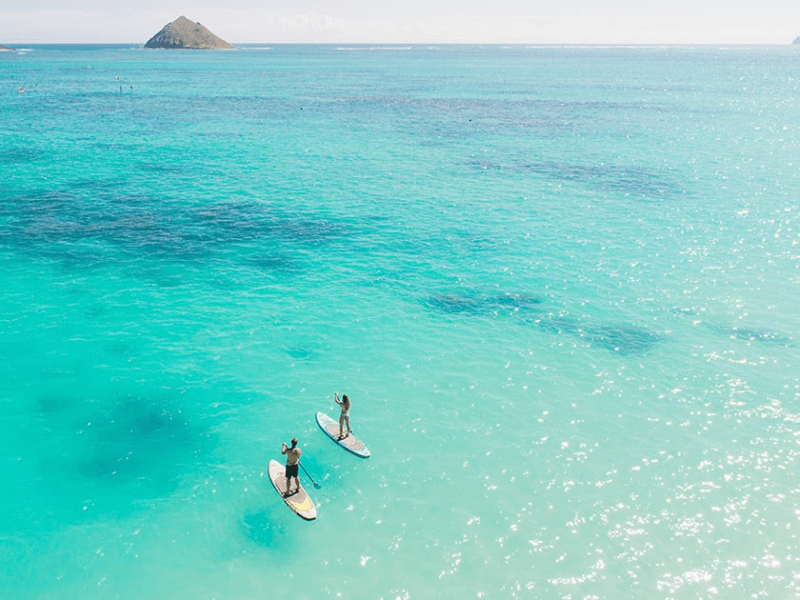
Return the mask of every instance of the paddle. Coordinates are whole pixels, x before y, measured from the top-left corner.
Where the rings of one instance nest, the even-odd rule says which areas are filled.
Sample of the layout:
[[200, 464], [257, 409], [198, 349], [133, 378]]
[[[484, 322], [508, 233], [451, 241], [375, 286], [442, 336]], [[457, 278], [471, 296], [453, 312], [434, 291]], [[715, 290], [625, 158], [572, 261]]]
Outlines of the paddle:
[[316, 489], [320, 489], [321, 485], [315, 481], [314, 480], [303, 465], [301, 464], [303, 463], [298, 463], [303, 470], [306, 475], [312, 483]]

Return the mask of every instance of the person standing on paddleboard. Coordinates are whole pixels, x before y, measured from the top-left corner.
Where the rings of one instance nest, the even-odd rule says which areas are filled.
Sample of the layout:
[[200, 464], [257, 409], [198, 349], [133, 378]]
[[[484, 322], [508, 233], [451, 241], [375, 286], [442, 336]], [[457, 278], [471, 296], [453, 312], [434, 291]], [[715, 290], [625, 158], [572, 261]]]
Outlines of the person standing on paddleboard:
[[287, 447], [286, 442], [282, 443], [282, 454], [288, 455], [287, 456], [285, 475], [287, 483], [286, 496], [290, 496], [291, 478], [294, 478], [296, 483], [296, 493], [299, 492], [300, 485], [298, 471], [300, 458], [302, 453], [301, 449], [297, 447], [297, 438], [292, 438], [291, 443], [291, 448]]
[[[343, 394], [341, 402], [339, 399], [338, 394], [339, 393], [335, 392], [335, 402], [341, 406], [341, 412], [339, 420], [339, 439], [343, 439], [350, 435], [351, 431], [349, 417], [349, 413], [351, 406], [350, 400], [347, 394]], [[346, 421], [347, 427], [347, 434], [343, 436], [343, 425]]]

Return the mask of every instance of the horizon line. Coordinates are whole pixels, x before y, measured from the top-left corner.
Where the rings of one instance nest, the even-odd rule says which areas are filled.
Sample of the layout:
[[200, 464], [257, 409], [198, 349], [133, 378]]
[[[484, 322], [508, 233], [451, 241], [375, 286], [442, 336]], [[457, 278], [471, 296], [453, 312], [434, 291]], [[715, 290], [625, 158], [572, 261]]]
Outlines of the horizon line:
[[[697, 46], [724, 46], [757, 47], [792, 46], [800, 45], [793, 41], [785, 42], [656, 42], [649, 43], [635, 42], [483, 42], [476, 41], [464, 42], [444, 42], [396, 41], [390, 42], [372, 41], [352, 41], [325, 42], [311, 41], [250, 41], [246, 42], [227, 42], [233, 45], [306, 45], [329, 46], [345, 45], [354, 46], [487, 46], [510, 47], [518, 46], [535, 47], [659, 47], [672, 46], [676, 47]], [[144, 48], [147, 42], [96, 42], [92, 41], [64, 42], [12, 42], [0, 42], [0, 46], [16, 50], [15, 46], [107, 46], [111, 45], [120, 46], [140, 46]], [[193, 48], [169, 48], [179, 50]]]

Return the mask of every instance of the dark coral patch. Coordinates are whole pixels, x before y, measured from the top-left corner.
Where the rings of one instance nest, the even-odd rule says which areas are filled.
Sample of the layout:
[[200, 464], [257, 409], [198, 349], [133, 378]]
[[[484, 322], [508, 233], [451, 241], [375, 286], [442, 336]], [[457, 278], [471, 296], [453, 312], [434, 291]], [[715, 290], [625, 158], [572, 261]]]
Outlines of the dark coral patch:
[[481, 304], [477, 299], [470, 297], [451, 294], [440, 294], [423, 299], [423, 303], [429, 308], [448, 314], [477, 314], [481, 312]]
[[488, 170], [511, 173], [529, 173], [557, 181], [589, 185], [604, 191], [639, 198], [655, 198], [676, 197], [684, 194], [684, 189], [675, 181], [665, 179], [662, 173], [637, 167], [600, 164], [563, 163], [553, 161], [527, 162], [518, 160], [504, 163], [485, 161], [475, 161], [471, 164], [472, 168], [483, 171]]
[[37, 405], [39, 412], [46, 414], [53, 414], [65, 411], [78, 404], [75, 398], [66, 395], [54, 394], [47, 394], [38, 398]]
[[526, 320], [541, 330], [553, 334], [560, 335], [565, 334], [575, 336], [595, 347], [611, 351], [623, 356], [641, 355], [646, 353], [662, 340], [661, 336], [641, 327], [629, 325], [587, 325], [578, 319], [562, 316], [548, 316]]
[[489, 297], [488, 302], [498, 307], [507, 307], [516, 310], [537, 308], [543, 303], [543, 299], [539, 296], [522, 293], [505, 293], [503, 294]]
[[298, 360], [304, 361], [309, 360], [313, 357], [313, 352], [309, 349], [304, 347], [296, 346], [286, 348], [287, 354], [292, 358]]
[[530, 309], [538, 308], [543, 301], [541, 297], [524, 293], [505, 293], [490, 295], [469, 292], [460, 294], [438, 294], [427, 297], [422, 300], [423, 304], [433, 310], [451, 315], [462, 314], [473, 315], [490, 314], [507, 311], [514, 312]]
[[173, 491], [181, 474], [191, 465], [196, 463], [208, 442], [208, 435], [196, 430], [179, 408], [156, 401], [137, 397], [126, 397], [117, 402], [108, 410], [95, 416], [82, 431], [87, 443], [79, 470], [83, 475], [111, 485], [136, 485], [138, 496], [152, 497], [165, 494]]
[[579, 334], [581, 338], [587, 341], [592, 345], [626, 356], [645, 354], [660, 341], [660, 336], [640, 327], [622, 325], [624, 326], [600, 326], [581, 329]]
[[245, 515], [241, 527], [242, 531], [245, 537], [259, 546], [268, 548], [280, 545], [286, 534], [284, 527], [276, 520], [272, 514], [266, 511], [261, 511], [257, 512], [250, 512]]
[[755, 341], [767, 344], [786, 347], [792, 345], [792, 338], [773, 331], [743, 328], [733, 328], [729, 334], [736, 339], [750, 341]]
[[[255, 201], [217, 202], [196, 207], [161, 198], [119, 194], [106, 186], [98, 184], [84, 188], [76, 187], [69, 192], [55, 191], [37, 195], [0, 198], [0, 216], [7, 225], [0, 233], [0, 243], [47, 258], [83, 267], [106, 263], [113, 260], [148, 259], [204, 263], [211, 258], [240, 261], [262, 269], [288, 271], [297, 267], [283, 257], [294, 255], [297, 246], [304, 248], [325, 243], [344, 234], [342, 225], [326, 219], [292, 215], [276, 210], [272, 205]], [[243, 247], [252, 249], [253, 254], [241, 253]], [[117, 254], [109, 253], [107, 249], [117, 249]], [[229, 251], [234, 244], [237, 252]]]

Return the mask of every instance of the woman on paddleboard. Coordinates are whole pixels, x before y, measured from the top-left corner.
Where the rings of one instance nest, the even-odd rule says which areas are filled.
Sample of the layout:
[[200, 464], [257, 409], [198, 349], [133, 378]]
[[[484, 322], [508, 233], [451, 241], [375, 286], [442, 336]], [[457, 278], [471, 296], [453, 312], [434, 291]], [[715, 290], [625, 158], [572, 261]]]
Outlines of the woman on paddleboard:
[[[341, 402], [339, 399], [338, 392], [335, 392], [335, 402], [341, 406], [341, 412], [339, 420], [339, 440], [349, 436], [351, 432], [349, 417], [349, 413], [351, 406], [350, 400], [347, 394], [343, 394]], [[346, 421], [347, 427], [347, 431], [346, 435], [343, 435], [343, 425]]]

